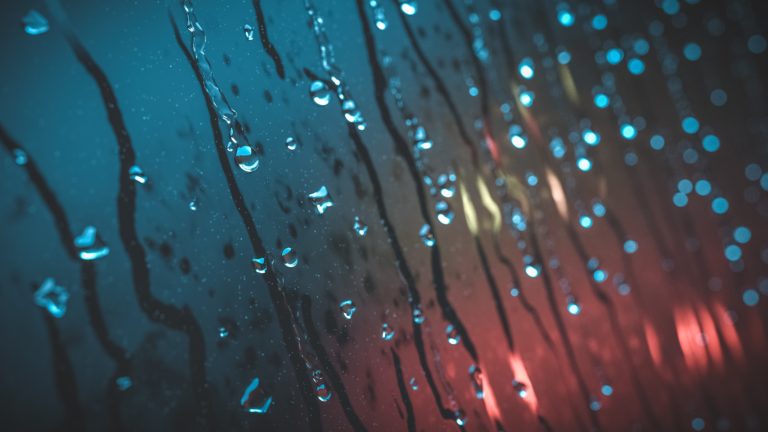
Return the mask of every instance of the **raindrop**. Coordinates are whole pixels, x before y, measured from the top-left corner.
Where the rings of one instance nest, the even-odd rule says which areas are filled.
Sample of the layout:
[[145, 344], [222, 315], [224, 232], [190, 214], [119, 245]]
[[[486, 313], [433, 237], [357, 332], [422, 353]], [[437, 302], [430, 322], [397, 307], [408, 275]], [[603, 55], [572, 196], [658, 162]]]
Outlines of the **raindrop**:
[[383, 323], [381, 329], [381, 338], [387, 341], [392, 340], [395, 334], [395, 332], [387, 323]]
[[229, 330], [224, 326], [220, 326], [218, 330], [219, 337], [220, 339], [224, 339], [228, 337], [229, 335]]
[[255, 171], [259, 166], [259, 159], [256, 153], [252, 147], [247, 144], [243, 144], [245, 145], [238, 146], [235, 155], [235, 161], [240, 168], [244, 171], [249, 173]]
[[451, 324], [449, 324], [446, 328], [445, 332], [447, 337], [448, 342], [452, 345], [456, 345], [460, 342], [461, 338], [459, 333], [457, 329]]
[[447, 225], [451, 223], [454, 218], [454, 213], [451, 208], [449, 204], [445, 201], [440, 200], [436, 204], [435, 209], [437, 214], [437, 218], [440, 223]]
[[198, 199], [194, 198], [188, 203], [188, 207], [191, 211], [195, 211], [198, 209], [197, 204], [197, 200]]
[[425, 223], [420, 230], [419, 234], [424, 244], [428, 247], [433, 247], [435, 244], [435, 238], [430, 225]]
[[267, 413], [272, 402], [272, 396], [266, 396], [263, 392], [259, 390], [259, 378], [254, 378], [245, 390], [240, 400], [240, 404], [248, 413], [265, 414]]
[[425, 320], [425, 316], [421, 307], [417, 306], [418, 307], [415, 307], [412, 313], [414, 323], [418, 324], [422, 324]]
[[512, 383], [513, 388], [518, 395], [518, 396], [522, 398], [526, 398], [528, 394], [527, 386], [523, 383], [517, 380], [513, 380]]
[[134, 165], [129, 168], [129, 178], [134, 181], [140, 184], [144, 184], [147, 182], [147, 178], [145, 174], [141, 168], [137, 165]]
[[291, 268], [295, 267], [298, 263], [298, 257], [295, 251], [291, 247], [287, 247], [283, 249], [281, 254], [283, 262], [286, 267]]
[[467, 418], [463, 409], [459, 408], [460, 409], [455, 410], [453, 414], [457, 425], [462, 426], [466, 425]]
[[57, 284], [53, 278], [46, 278], [42, 284], [34, 294], [34, 298], [35, 304], [47, 310], [53, 317], [58, 318], [63, 317], [67, 309], [67, 303], [70, 295], [67, 289]]
[[286, 146], [287, 149], [291, 151], [295, 150], [298, 146], [298, 141], [293, 137], [288, 137], [285, 142]]
[[128, 376], [121, 376], [116, 378], [115, 383], [119, 391], [125, 391], [132, 387], [133, 383], [130, 377]]
[[481, 369], [477, 366], [473, 364], [469, 369], [469, 375], [475, 395], [479, 400], [484, 398], [483, 384], [482, 377], [482, 373]]
[[244, 33], [247, 40], [252, 41], [254, 38], [254, 29], [251, 25], [247, 24], [245, 24], [243, 28]]
[[14, 161], [18, 166], [22, 166], [26, 165], [28, 161], [28, 157], [26, 152], [23, 150], [18, 148], [13, 150], [13, 153]]
[[23, 17], [22, 22], [24, 26], [24, 31], [29, 35], [39, 35], [45, 33], [49, 30], [49, 24], [46, 18], [39, 13], [35, 10], [31, 10]]
[[326, 187], [327, 186], [321, 186], [318, 190], [308, 195], [311, 203], [316, 206], [318, 214], [323, 214], [326, 210], [334, 205], [331, 197]]
[[455, 196], [456, 188], [455, 184], [456, 180], [456, 175], [452, 172], [446, 174], [442, 174], [438, 176], [436, 184], [440, 191], [440, 194], [445, 198], [451, 198]]
[[413, 0], [400, 0], [400, 8], [403, 13], [407, 15], [413, 15], [417, 12], [418, 8], [418, 4], [417, 1]]
[[366, 124], [361, 112], [357, 107], [356, 103], [351, 99], [347, 99], [342, 102], [342, 111], [344, 115], [347, 122], [354, 124], [360, 131], [365, 130]]
[[357, 309], [356, 306], [352, 300], [344, 300], [338, 305], [344, 317], [348, 320], [350, 320]]
[[368, 227], [360, 217], [356, 216], [355, 217], [353, 228], [356, 233], [361, 237], [365, 236], [368, 230]]
[[79, 236], [75, 237], [74, 242], [74, 246], [77, 248], [80, 259], [87, 261], [96, 260], [108, 255], [110, 251], [109, 247], [106, 245], [97, 232], [96, 228], [92, 226], [87, 226]]
[[312, 379], [315, 385], [315, 394], [318, 399], [322, 402], [326, 402], [331, 399], [332, 395], [332, 391], [325, 382], [325, 378], [321, 370], [317, 369], [312, 372]]
[[254, 270], [255, 271], [260, 274], [262, 274], [266, 273], [267, 269], [267, 265], [266, 258], [264, 257], [257, 257], [251, 259], [252, 266]]
[[418, 384], [415, 378], [416, 377], [412, 377], [409, 382], [410, 386], [413, 391], [417, 391], [419, 387], [418, 388]]
[[331, 96], [330, 90], [325, 82], [319, 80], [315, 80], [310, 85], [310, 96], [316, 105], [325, 106], [329, 104]]
[[582, 307], [581, 306], [573, 295], [569, 295], [568, 298], [568, 302], [567, 309], [570, 314], [575, 316], [580, 314], [582, 309]]

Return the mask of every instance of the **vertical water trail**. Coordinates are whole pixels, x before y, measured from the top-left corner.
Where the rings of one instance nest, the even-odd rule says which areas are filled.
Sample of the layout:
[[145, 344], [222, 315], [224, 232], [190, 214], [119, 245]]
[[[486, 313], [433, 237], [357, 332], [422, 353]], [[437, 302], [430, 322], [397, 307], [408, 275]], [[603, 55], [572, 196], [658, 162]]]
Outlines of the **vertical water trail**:
[[416, 421], [414, 409], [406, 386], [401, 365], [400, 357], [395, 350], [391, 348], [390, 351], [392, 355], [393, 362], [395, 369], [397, 382], [402, 401], [406, 408], [407, 418], [407, 426], [409, 432], [416, 432]]
[[[67, 429], [74, 430], [83, 430], [86, 424], [83, 409], [79, 401], [78, 390], [74, 370], [54, 318], [44, 311], [42, 314], [50, 343], [52, 366], [56, 383], [57, 396], [65, 408]], [[5, 129], [0, 123], [0, 141], [10, 156], [14, 157], [15, 151], [22, 151], [26, 156], [26, 161], [23, 168], [50, 213], [64, 248], [70, 258], [78, 261], [72, 234], [69, 227], [69, 223], [63, 207], [43, 176], [34, 159]]]
[[[255, 257], [266, 257], [266, 250], [256, 227], [254, 220], [236, 181], [234, 174], [227, 156], [224, 141], [219, 125], [219, 115], [213, 102], [212, 96], [208, 93], [202, 73], [197, 63], [183, 41], [171, 14], [169, 16], [176, 42], [193, 70], [199, 85], [207, 107], [216, 151], [230, 194], [231, 198], [244, 226]], [[295, 375], [300, 387], [305, 406], [307, 410], [309, 427], [316, 432], [321, 430], [321, 425], [319, 407], [317, 401], [313, 396], [314, 390], [306, 373], [300, 346], [292, 313], [274, 272], [266, 271], [263, 276], [268, 288], [270, 299], [278, 319], [280, 329]]]
[[366, 431], [366, 428], [354, 409], [340, 375], [336, 371], [330, 358], [320, 340], [320, 335], [314, 325], [312, 318], [311, 297], [305, 294], [301, 296], [301, 314], [310, 344], [317, 355], [323, 368], [327, 373], [335, 391], [337, 392], [344, 412], [350, 424], [355, 431]]
[[265, 51], [271, 58], [275, 66], [277, 74], [281, 79], [285, 79], [285, 70], [280, 56], [277, 50], [272, 43], [269, 37], [267, 30], [265, 17], [262, 9], [261, 0], [252, 0], [253, 6], [256, 14], [257, 22], [261, 43]]

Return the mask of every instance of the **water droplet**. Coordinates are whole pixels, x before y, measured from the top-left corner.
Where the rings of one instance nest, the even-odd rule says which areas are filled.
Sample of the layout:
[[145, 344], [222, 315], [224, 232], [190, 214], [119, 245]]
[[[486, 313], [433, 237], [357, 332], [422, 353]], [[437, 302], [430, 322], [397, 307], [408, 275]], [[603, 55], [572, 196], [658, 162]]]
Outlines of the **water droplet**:
[[252, 41], [254, 38], [254, 29], [251, 25], [247, 24], [245, 24], [243, 28], [244, 33], [247, 40]]
[[382, 325], [381, 332], [381, 338], [387, 341], [392, 340], [395, 334], [395, 330], [390, 327], [387, 323], [383, 323]]
[[45, 33], [49, 30], [49, 23], [45, 17], [35, 10], [31, 10], [23, 17], [22, 22], [24, 26], [24, 31], [29, 35], [39, 35]]
[[365, 236], [368, 230], [368, 226], [364, 223], [364, 221], [357, 216], [355, 216], [355, 218], [353, 228], [356, 233], [361, 237]]
[[513, 380], [512, 383], [513, 388], [518, 395], [518, 396], [522, 398], [526, 398], [528, 394], [527, 386], [523, 383], [517, 380]]
[[466, 425], [466, 421], [467, 421], [465, 413], [463, 409], [460, 408], [456, 410], [453, 413], [455, 421], [457, 425], [462, 426]]
[[342, 102], [342, 111], [344, 115], [347, 122], [351, 123], [357, 126], [358, 130], [365, 130], [366, 124], [361, 112], [358, 108], [354, 100], [350, 99], [347, 99]]
[[224, 339], [228, 337], [229, 335], [229, 330], [224, 326], [220, 326], [218, 330], [219, 337], [220, 339]]
[[70, 295], [67, 289], [57, 284], [53, 278], [46, 278], [42, 284], [34, 294], [34, 298], [35, 304], [47, 310], [53, 317], [58, 318], [63, 317], [67, 309], [67, 303]]
[[266, 273], [268, 265], [267, 266], [266, 258], [264, 257], [257, 257], [251, 259], [252, 266], [254, 270], [255, 271], [260, 274], [262, 274]]
[[116, 378], [115, 382], [117, 387], [119, 391], [125, 391], [132, 387], [133, 385], [132, 379], [128, 376], [121, 376]]
[[413, 0], [400, 0], [400, 8], [403, 13], [411, 16], [415, 14], [418, 10], [418, 5], [417, 1]]
[[417, 391], [419, 387], [418, 388], [418, 384], [415, 378], [416, 377], [412, 377], [409, 382], [409, 384], [411, 388], [413, 391]]
[[331, 197], [326, 187], [327, 186], [321, 186], [318, 190], [308, 195], [311, 203], [316, 206], [318, 214], [323, 214], [326, 210], [334, 205]]
[[326, 383], [324, 376], [321, 370], [317, 369], [312, 372], [312, 379], [315, 385], [315, 394], [318, 399], [322, 402], [326, 402], [332, 398], [332, 392]]
[[319, 80], [313, 81], [310, 85], [310, 96], [316, 105], [320, 106], [325, 106], [329, 104], [331, 96], [331, 92], [325, 82]]
[[138, 165], [134, 165], [129, 168], [129, 178], [134, 181], [140, 184], [146, 184], [147, 178], [142, 169]]
[[80, 259], [87, 261], [96, 260], [108, 255], [110, 251], [109, 247], [106, 245], [97, 232], [96, 228], [92, 226], [87, 226], [80, 235], [74, 238], [74, 245], [78, 251]]
[[451, 324], [449, 324], [446, 328], [445, 332], [447, 337], [448, 342], [452, 345], [456, 345], [460, 342], [461, 338], [458, 329], [457, 329]]
[[440, 190], [440, 194], [445, 198], [451, 198], [455, 196], [456, 188], [455, 181], [456, 183], [456, 177], [455, 173], [451, 172], [450, 173], [444, 174], [439, 175], [436, 182], [437, 186]]
[[267, 413], [272, 402], [272, 397], [265, 394], [259, 388], [259, 378], [254, 378], [243, 393], [240, 402], [241, 406], [249, 413], [263, 414]]
[[428, 247], [433, 247], [435, 244], [435, 240], [434, 235], [431, 228], [429, 224], [424, 224], [420, 230], [419, 234], [424, 244]]
[[298, 141], [293, 137], [288, 137], [285, 142], [286, 146], [287, 149], [291, 151], [295, 150], [298, 146]]
[[582, 308], [581, 306], [573, 295], [569, 295], [568, 298], [567, 311], [572, 315], [579, 315], [581, 312]]
[[197, 199], [195, 198], [193, 198], [188, 204], [189, 209], [192, 211], [196, 211], [198, 207], [197, 206]]
[[440, 223], [447, 225], [451, 223], [454, 218], [454, 213], [451, 208], [449, 204], [445, 201], [440, 201], [436, 202], [435, 209], [437, 214], [437, 218]]
[[415, 324], [422, 324], [425, 320], [425, 316], [421, 307], [417, 306], [413, 309], [412, 316]]
[[484, 397], [482, 374], [481, 369], [477, 366], [473, 364], [469, 369], [469, 375], [475, 395], [479, 399], [483, 399]]
[[258, 156], [252, 147], [247, 144], [245, 144], [238, 147], [235, 153], [235, 161], [240, 168], [244, 171], [249, 173], [255, 171], [259, 166], [259, 160]]
[[13, 153], [14, 161], [18, 166], [22, 166], [26, 165], [28, 161], [28, 157], [27, 153], [23, 150], [18, 148], [13, 150]]
[[350, 320], [357, 309], [353, 301], [349, 300], [344, 300], [338, 305], [344, 317], [348, 320]]
[[281, 256], [282, 255], [283, 262], [286, 267], [291, 268], [295, 267], [298, 263], [298, 257], [296, 252], [290, 247], [287, 247], [282, 250]]

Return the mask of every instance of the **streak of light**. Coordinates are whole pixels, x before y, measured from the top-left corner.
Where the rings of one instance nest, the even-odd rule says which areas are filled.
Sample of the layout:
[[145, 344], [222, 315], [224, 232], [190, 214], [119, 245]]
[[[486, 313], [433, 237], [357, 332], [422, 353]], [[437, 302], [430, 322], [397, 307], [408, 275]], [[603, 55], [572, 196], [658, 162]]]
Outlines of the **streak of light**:
[[525, 394], [520, 396], [530, 408], [533, 413], [538, 413], [538, 400], [525, 366], [520, 356], [515, 353], [510, 353], [508, 359], [510, 367], [513, 373], [514, 379], [518, 382], [523, 384], [526, 388]]
[[550, 190], [558, 212], [562, 219], [566, 221], [568, 220], [568, 205], [563, 187], [556, 175], [551, 170], [547, 168], [546, 173], [547, 180], [550, 186]]
[[482, 203], [486, 210], [491, 214], [492, 220], [492, 229], [494, 233], [498, 232], [501, 228], [501, 223], [502, 219], [501, 212], [481, 176], [478, 173], [477, 180], [477, 187], [479, 191]]
[[476, 236], [478, 232], [477, 220], [477, 216], [475, 208], [464, 185], [463, 181], [459, 180], [459, 186], [464, 212], [465, 217], [469, 231], [471, 232], [473, 236]]

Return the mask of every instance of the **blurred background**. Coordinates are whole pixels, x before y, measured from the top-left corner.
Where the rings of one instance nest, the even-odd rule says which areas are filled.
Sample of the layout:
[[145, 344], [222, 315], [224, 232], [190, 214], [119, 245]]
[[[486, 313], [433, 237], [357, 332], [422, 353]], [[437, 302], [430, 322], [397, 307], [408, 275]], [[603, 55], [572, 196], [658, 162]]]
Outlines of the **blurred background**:
[[3, 3], [0, 18], [0, 220], [0, 371], [0, 420], [3, 430], [129, 431], [133, 430], [490, 431], [763, 431], [768, 429], [768, 320], [768, 117], [766, 20], [768, 4], [758, 0], [419, 0], [254, 0], [136, 1], [52, 0]]

